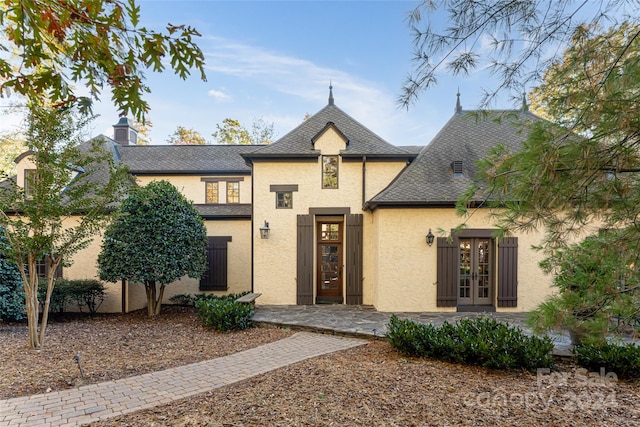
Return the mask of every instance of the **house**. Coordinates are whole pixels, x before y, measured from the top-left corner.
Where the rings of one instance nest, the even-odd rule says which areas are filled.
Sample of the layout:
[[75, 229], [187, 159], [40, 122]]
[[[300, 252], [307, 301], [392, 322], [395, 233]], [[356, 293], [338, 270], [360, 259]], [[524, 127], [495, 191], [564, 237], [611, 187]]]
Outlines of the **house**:
[[[496, 240], [489, 210], [479, 207], [469, 219], [455, 215], [455, 203], [476, 177], [475, 162], [499, 143], [516, 150], [526, 136], [521, 124], [541, 120], [524, 109], [495, 120], [500, 111], [478, 116], [462, 110], [459, 97], [453, 116], [430, 143], [419, 150], [388, 143], [336, 106], [331, 87], [327, 105], [269, 146], [137, 146], [136, 132], [125, 117], [114, 128], [115, 139], [105, 139], [119, 160], [127, 165], [140, 186], [157, 179], [168, 179], [192, 201], [204, 219], [209, 240], [207, 273], [199, 280], [185, 278], [166, 288], [165, 300], [176, 294], [207, 292], [221, 293], [251, 291], [262, 293], [258, 304], [281, 305], [334, 303], [372, 306], [381, 311], [531, 311], [551, 293], [551, 280], [537, 267], [541, 256], [530, 248], [542, 237], [535, 233]], [[108, 301], [101, 307], [105, 311], [125, 311], [142, 308], [146, 302], [142, 285], [123, 283], [109, 285]], [[101, 245], [99, 239], [73, 258], [75, 262], [61, 273], [70, 278], [96, 277], [95, 261]], [[28, 156], [18, 159], [18, 180], [27, 167]], [[451, 231], [464, 221], [465, 229], [448, 237]]]

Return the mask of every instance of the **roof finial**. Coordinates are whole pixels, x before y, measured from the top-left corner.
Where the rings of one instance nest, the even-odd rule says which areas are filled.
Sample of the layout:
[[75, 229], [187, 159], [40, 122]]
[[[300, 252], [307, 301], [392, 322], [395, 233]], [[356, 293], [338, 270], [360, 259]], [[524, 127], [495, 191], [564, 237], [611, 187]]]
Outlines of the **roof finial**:
[[330, 79], [330, 84], [329, 88], [330, 90], [328, 104], [330, 105], [334, 105], [334, 99], [332, 91], [332, 83]]
[[528, 112], [529, 110], [527, 102], [526, 93], [526, 91], [523, 91], [522, 96], [522, 102], [521, 111], [524, 112]]
[[459, 88], [458, 86], [457, 99], [455, 111], [456, 114], [461, 114], [462, 112], [462, 107], [460, 103], [460, 95]]

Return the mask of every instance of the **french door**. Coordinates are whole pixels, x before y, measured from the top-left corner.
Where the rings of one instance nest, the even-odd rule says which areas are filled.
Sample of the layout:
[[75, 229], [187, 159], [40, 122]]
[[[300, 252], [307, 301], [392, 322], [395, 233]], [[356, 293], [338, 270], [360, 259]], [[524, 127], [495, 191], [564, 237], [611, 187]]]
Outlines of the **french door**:
[[459, 259], [458, 306], [489, 305], [493, 305], [493, 300], [492, 289], [493, 243], [492, 239], [488, 238], [459, 238]]

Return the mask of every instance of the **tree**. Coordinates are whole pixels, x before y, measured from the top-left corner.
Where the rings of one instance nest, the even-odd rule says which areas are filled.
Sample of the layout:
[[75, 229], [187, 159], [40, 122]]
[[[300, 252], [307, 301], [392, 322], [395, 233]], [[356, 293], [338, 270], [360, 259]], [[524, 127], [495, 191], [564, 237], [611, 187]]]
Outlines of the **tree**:
[[540, 325], [549, 325], [548, 319], [563, 319], [566, 327], [583, 329], [590, 339], [602, 340], [614, 323], [640, 315], [640, 289], [636, 267], [640, 250], [640, 174], [640, 25], [625, 22], [603, 32], [598, 26], [580, 27], [565, 54], [546, 71], [543, 83], [532, 92], [538, 107], [552, 122], [540, 121], [530, 128], [527, 140], [520, 151], [511, 153], [497, 147], [481, 164], [482, 178], [487, 185], [485, 196], [493, 200], [496, 222], [505, 232], [545, 230], [541, 247], [548, 255], [542, 266], [554, 275], [561, 294], [541, 307], [536, 318]]
[[142, 96], [150, 90], [144, 83], [144, 70], [163, 71], [168, 64], [178, 76], [185, 79], [193, 68], [199, 71], [202, 79], [206, 80], [204, 69], [204, 55], [192, 39], [201, 35], [192, 27], [168, 24], [165, 32], [157, 32], [139, 26], [140, 9], [134, 0], [7, 0], [0, 5], [0, 30], [6, 38], [0, 48], [6, 54], [0, 56], [0, 96], [7, 96], [13, 93], [21, 95], [34, 105], [47, 101], [57, 107], [79, 104], [86, 108], [90, 105], [90, 98], [77, 96], [74, 84], [82, 84], [89, 90], [92, 99], [98, 99], [105, 86], [111, 90], [113, 103], [125, 114], [132, 113], [139, 121], [150, 108]]
[[188, 129], [184, 127], [179, 125], [174, 132], [167, 140], [168, 143], [175, 145], [204, 145], [208, 144], [207, 140], [202, 136], [200, 132], [195, 130], [191, 128]]
[[268, 144], [272, 142], [274, 130], [273, 129], [273, 123], [266, 123], [262, 118], [254, 119], [251, 132], [244, 127], [238, 120], [227, 118], [223, 120], [222, 125], [216, 124], [216, 130], [212, 135], [217, 144], [226, 145], [245, 145]]
[[422, 92], [436, 85], [441, 74], [466, 75], [477, 69], [487, 68], [497, 79], [496, 86], [485, 88], [481, 108], [486, 106], [504, 91], [510, 91], [518, 100], [526, 85], [538, 83], [543, 73], [572, 38], [582, 27], [613, 22], [615, 17], [625, 12], [624, 8], [628, 4], [630, 9], [637, 7], [633, 1], [584, 0], [577, 2], [569, 0], [444, 0], [437, 2], [430, 0], [422, 0], [409, 16], [409, 23], [414, 36], [414, 69], [407, 77], [399, 99], [400, 104], [407, 107], [417, 100]]
[[144, 122], [140, 122], [134, 119], [132, 121], [132, 126], [138, 131], [138, 135], [137, 144], [140, 145], [148, 145], [152, 143], [152, 140], [150, 136], [150, 132], [152, 127], [153, 127], [153, 123], [147, 117]]
[[121, 206], [117, 217], [106, 230], [101, 252], [98, 257], [99, 276], [103, 280], [114, 282], [125, 279], [132, 283], [142, 283], [145, 287], [148, 305], [148, 316], [154, 316], [160, 313], [165, 286], [187, 275], [193, 278], [199, 278], [206, 268], [206, 230], [202, 219], [189, 200], [167, 181], [154, 181], [143, 187], [134, 188]]
[[[88, 117], [76, 114], [74, 109], [51, 109], [44, 107], [32, 106], [27, 117], [26, 143], [34, 168], [31, 173], [25, 175], [25, 186], [18, 185], [18, 181], [10, 179], [3, 181], [0, 187], [0, 221], [7, 239], [6, 258], [17, 265], [24, 287], [30, 348], [39, 348], [43, 347], [51, 297], [55, 284], [55, 272], [60, 263], [70, 264], [73, 254], [87, 246], [95, 235], [99, 233], [109, 220], [109, 206], [119, 201], [128, 183], [128, 175], [124, 169], [115, 164], [113, 153], [103, 148], [109, 146], [104, 140], [96, 139], [83, 143], [80, 131], [88, 121]], [[46, 284], [46, 294], [42, 316], [38, 331], [38, 316], [39, 312], [38, 289], [39, 279], [36, 266], [39, 261], [45, 262], [47, 267]]]
[[22, 279], [19, 271], [15, 263], [8, 259], [6, 259], [4, 254], [8, 248], [7, 240], [1, 227], [0, 228], [0, 321], [18, 321], [24, 319], [25, 302]]

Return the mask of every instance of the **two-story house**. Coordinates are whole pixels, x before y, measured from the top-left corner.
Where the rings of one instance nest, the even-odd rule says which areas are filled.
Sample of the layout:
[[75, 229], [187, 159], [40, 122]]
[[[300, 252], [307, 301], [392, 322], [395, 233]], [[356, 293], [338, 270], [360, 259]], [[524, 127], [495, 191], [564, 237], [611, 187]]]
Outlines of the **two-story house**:
[[[430, 143], [418, 153], [415, 148], [391, 145], [336, 106], [331, 88], [327, 105], [269, 146], [178, 145], [138, 146], [135, 131], [125, 117], [114, 128], [115, 139], [105, 139], [141, 186], [155, 179], [168, 179], [193, 202], [205, 221], [209, 240], [207, 273], [199, 280], [185, 278], [167, 287], [165, 300], [180, 293], [257, 291], [262, 294], [257, 304], [283, 305], [328, 303], [370, 305], [381, 311], [530, 311], [551, 293], [551, 280], [537, 267], [541, 256], [530, 248], [540, 240], [538, 233], [496, 240], [488, 209], [479, 209], [468, 219], [455, 215], [455, 203], [476, 177], [475, 162], [497, 143], [516, 149], [527, 136], [522, 126], [540, 119], [525, 110], [495, 121], [496, 111], [486, 116], [466, 114], [458, 102], [453, 116]], [[108, 301], [103, 305], [103, 311], [125, 311], [142, 308], [146, 302], [142, 285], [123, 283], [109, 285]], [[75, 256], [73, 265], [61, 273], [69, 278], [91, 278], [96, 276], [95, 260], [101, 244], [98, 238], [91, 246]], [[465, 229], [449, 239], [440, 232], [449, 232], [465, 220]], [[28, 155], [18, 159], [18, 178], [28, 167]]]

